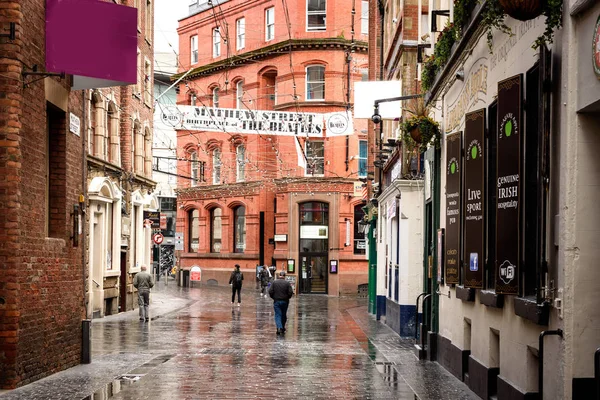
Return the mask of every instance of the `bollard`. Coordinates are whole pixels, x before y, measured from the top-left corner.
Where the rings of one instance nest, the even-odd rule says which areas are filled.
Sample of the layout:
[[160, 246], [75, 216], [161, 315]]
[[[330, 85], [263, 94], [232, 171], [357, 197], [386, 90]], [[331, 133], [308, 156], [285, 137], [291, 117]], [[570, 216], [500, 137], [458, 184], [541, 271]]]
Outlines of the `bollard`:
[[92, 329], [91, 320], [82, 320], [82, 343], [81, 364], [91, 364], [91, 338], [92, 336], [91, 327]]

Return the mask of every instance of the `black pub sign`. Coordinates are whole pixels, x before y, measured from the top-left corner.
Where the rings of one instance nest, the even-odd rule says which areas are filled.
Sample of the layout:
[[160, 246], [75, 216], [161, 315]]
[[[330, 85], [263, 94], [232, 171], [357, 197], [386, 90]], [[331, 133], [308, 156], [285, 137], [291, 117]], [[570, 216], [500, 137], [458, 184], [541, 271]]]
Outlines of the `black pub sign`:
[[485, 168], [485, 108], [465, 115], [464, 147], [464, 162], [463, 166], [464, 182], [463, 220], [464, 238], [464, 286], [472, 288], [483, 288], [484, 266], [484, 243], [485, 227], [484, 220], [485, 188], [484, 184]]
[[497, 165], [496, 188], [497, 192], [496, 233], [496, 294], [517, 295], [519, 286], [520, 242], [520, 195], [521, 187], [520, 164], [522, 148], [522, 75], [518, 75], [498, 82], [498, 98]]
[[461, 153], [462, 147], [461, 142], [462, 132], [457, 132], [446, 136], [446, 219], [445, 242], [445, 284], [459, 284], [460, 251], [461, 197]]

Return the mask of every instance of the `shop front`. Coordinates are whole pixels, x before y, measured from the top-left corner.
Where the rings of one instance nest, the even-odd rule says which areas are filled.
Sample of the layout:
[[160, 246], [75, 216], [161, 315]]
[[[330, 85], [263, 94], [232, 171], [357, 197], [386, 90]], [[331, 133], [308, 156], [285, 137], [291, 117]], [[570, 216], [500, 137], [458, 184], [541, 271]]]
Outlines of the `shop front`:
[[538, 392], [538, 335], [548, 329], [551, 303], [543, 289], [552, 273], [549, 263], [551, 256], [547, 242], [553, 230], [547, 225], [550, 217], [551, 153], [551, 52], [545, 45], [534, 51], [532, 44], [545, 28], [542, 18], [521, 22], [507, 17], [506, 22], [514, 34], [494, 33], [491, 52], [485, 33], [479, 30], [466, 39], [465, 48], [470, 49], [459, 57], [453, 68], [446, 71], [432, 91], [431, 101], [445, 134], [440, 155], [440, 214], [439, 241], [432, 237], [439, 247], [439, 262], [430, 264], [426, 270], [439, 283], [439, 329], [435, 343], [429, 343], [429, 349], [437, 348], [437, 360], [458, 378], [463, 380], [482, 398], [506, 398]]

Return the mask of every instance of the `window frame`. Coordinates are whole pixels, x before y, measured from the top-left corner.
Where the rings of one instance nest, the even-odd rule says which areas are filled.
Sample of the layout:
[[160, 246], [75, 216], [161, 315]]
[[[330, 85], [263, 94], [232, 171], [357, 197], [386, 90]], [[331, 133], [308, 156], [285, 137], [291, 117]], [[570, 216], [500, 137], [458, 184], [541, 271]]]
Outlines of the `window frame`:
[[[265, 10], [265, 41], [269, 41], [274, 40], [275, 36], [275, 7], [271, 7], [266, 9]], [[271, 16], [272, 21], [270, 21], [269, 16]]]
[[[187, 249], [189, 253], [197, 253], [199, 249], [199, 209], [192, 209], [187, 212], [188, 226], [188, 249]], [[196, 248], [194, 251], [194, 238], [196, 241]], [[196, 216], [193, 216], [195, 212]], [[197, 228], [194, 230], [194, 226]], [[196, 236], [193, 235], [196, 234]]]
[[[358, 163], [358, 169], [357, 174], [359, 178], [366, 178], [368, 174], [367, 168], [368, 146], [368, 140], [359, 140]], [[364, 150], [364, 157], [363, 154], [363, 148]]]
[[245, 18], [239, 18], [236, 22], [236, 50], [240, 50], [245, 48]]
[[[369, 17], [369, 1], [367, 0], [361, 0], [361, 34], [368, 34], [369, 25], [368, 21]], [[366, 26], [365, 24], [366, 21]]]
[[217, 185], [221, 183], [221, 168], [222, 164], [221, 155], [221, 150], [218, 148], [214, 148], [212, 154], [212, 171], [213, 185]]
[[213, 108], [219, 108], [219, 89], [220, 88], [216, 87], [212, 89], [212, 104]]
[[198, 53], [198, 35], [194, 35], [190, 37], [190, 57], [191, 65], [193, 65], [197, 64], [199, 60]]
[[[209, 253], [221, 253], [222, 247], [222, 221], [223, 211], [220, 207], [216, 207], [210, 210], [210, 248]], [[217, 218], [219, 218], [219, 228], [220, 230], [218, 239], [215, 234], [215, 223]], [[219, 246], [218, 250], [215, 249], [215, 245], [217, 244], [217, 239]], [[217, 210], [219, 211], [219, 215], [215, 215]]]
[[[314, 64], [306, 67], [305, 70], [305, 101], [325, 101], [325, 66], [320, 64]], [[322, 98], [309, 98], [309, 85], [318, 84], [322, 82], [323, 87], [322, 92], [323, 95]], [[309, 81], [309, 70], [314, 68], [318, 68], [323, 70], [323, 77], [322, 81]]]
[[[313, 32], [326, 31], [327, 27], [326, 18], [327, 20], [327, 0], [323, 0], [325, 3], [325, 10], [311, 11], [308, 10], [310, 0], [306, 0], [306, 31], [309, 32]], [[324, 15], [324, 21], [323, 26], [319, 26], [315, 28], [311, 28], [309, 25], [309, 15]]]
[[[233, 227], [234, 225], [233, 234], [233, 253], [244, 253], [246, 248], [246, 208], [243, 204], [238, 206], [233, 209]], [[242, 244], [242, 248], [238, 248], [238, 242]], [[243, 214], [239, 215], [240, 211], [243, 211]], [[244, 220], [240, 226], [240, 220]], [[238, 233], [240, 236], [238, 240]], [[242, 228], [240, 233], [240, 227]]]
[[199, 186], [197, 185], [201, 182], [200, 175], [200, 162], [198, 159], [198, 153], [195, 151], [193, 151], [189, 153], [190, 165], [190, 173], [191, 181], [190, 183], [191, 187]]
[[243, 103], [243, 93], [244, 95], [243, 86], [243, 81], [239, 80], [236, 84], [236, 108], [238, 109], [242, 109]]
[[[246, 163], [245, 158], [246, 152], [246, 148], [243, 143], [236, 147], [236, 182], [245, 182], [245, 165]], [[240, 160], [240, 154], [241, 152], [242, 160]]]
[[212, 56], [213, 58], [217, 58], [221, 56], [221, 36], [220, 29], [217, 27], [212, 29]]
[[[325, 140], [311, 140], [305, 142], [305, 152], [307, 160], [307, 166], [305, 170], [305, 176], [320, 177], [325, 177]], [[309, 173], [309, 168], [308, 164], [312, 160], [321, 160], [320, 164], [323, 173]], [[322, 148], [323, 156], [316, 156], [311, 154], [314, 154], [311, 146], [315, 146], [313, 145], [317, 143], [322, 144]]]

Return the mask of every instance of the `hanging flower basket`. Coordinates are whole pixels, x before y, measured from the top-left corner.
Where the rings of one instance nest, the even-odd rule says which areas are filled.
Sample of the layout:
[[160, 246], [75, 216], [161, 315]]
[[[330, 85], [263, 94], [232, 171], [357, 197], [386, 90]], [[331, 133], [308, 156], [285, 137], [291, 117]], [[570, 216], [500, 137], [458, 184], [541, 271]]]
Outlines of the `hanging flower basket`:
[[415, 142], [420, 151], [424, 152], [430, 144], [432, 144], [439, 148], [441, 133], [439, 128], [439, 124], [431, 118], [423, 115], [418, 116], [415, 116], [408, 119], [402, 124], [401, 128], [405, 140], [409, 140]]
[[417, 128], [412, 129], [409, 133], [412, 139], [417, 143], [421, 143], [422, 139], [422, 136], [419, 127], [415, 127]]
[[503, 9], [505, 13], [514, 18], [521, 21], [525, 21], [530, 20], [536, 18], [542, 14], [543, 8], [543, 3], [548, 0], [498, 0]]

